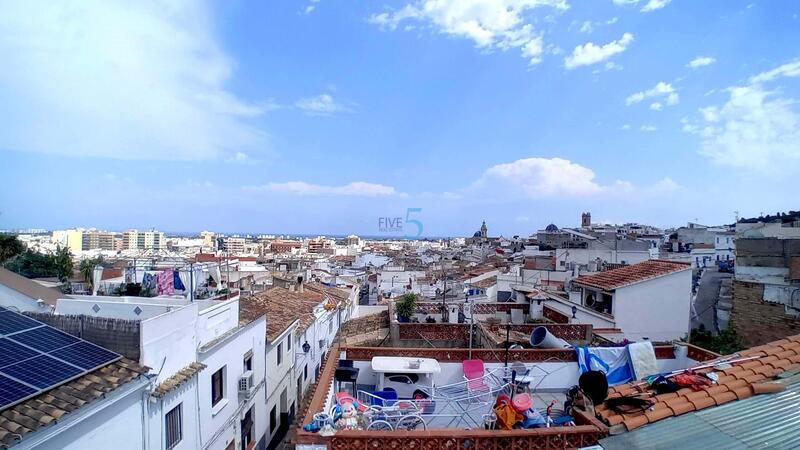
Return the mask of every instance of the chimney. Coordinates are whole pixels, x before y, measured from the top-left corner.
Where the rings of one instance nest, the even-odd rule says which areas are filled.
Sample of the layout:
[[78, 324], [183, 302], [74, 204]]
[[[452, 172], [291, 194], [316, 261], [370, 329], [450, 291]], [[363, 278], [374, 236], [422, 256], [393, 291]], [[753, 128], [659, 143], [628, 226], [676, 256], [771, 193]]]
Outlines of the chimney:
[[304, 289], [303, 276], [298, 276], [297, 279], [297, 290], [299, 293], [303, 293], [304, 291]]

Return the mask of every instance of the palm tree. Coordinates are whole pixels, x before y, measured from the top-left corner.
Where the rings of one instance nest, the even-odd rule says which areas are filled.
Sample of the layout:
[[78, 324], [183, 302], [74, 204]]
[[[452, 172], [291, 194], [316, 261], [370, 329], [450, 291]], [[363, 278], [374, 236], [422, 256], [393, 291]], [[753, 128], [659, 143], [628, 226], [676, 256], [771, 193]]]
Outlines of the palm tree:
[[83, 259], [80, 264], [79, 269], [80, 272], [83, 276], [84, 280], [88, 283], [91, 288], [92, 285], [92, 278], [94, 270], [95, 265], [95, 261], [92, 259]]

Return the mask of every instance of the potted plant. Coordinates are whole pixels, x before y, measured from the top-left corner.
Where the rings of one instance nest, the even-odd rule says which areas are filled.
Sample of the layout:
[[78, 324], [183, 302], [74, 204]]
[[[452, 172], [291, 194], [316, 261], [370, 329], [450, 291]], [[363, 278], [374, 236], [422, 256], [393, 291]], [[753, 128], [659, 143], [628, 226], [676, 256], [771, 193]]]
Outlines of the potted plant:
[[413, 293], [407, 293], [400, 297], [395, 303], [398, 320], [400, 322], [406, 323], [409, 322], [410, 317], [415, 313], [417, 304], [417, 295]]

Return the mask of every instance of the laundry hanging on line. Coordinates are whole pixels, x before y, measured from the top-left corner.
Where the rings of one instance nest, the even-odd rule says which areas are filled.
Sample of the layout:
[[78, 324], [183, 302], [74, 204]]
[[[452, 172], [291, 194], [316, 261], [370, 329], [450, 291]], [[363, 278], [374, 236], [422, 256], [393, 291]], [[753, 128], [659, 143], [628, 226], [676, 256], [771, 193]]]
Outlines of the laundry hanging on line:
[[174, 276], [172, 270], [164, 270], [156, 274], [157, 290], [158, 295], [170, 295], [174, 293]]

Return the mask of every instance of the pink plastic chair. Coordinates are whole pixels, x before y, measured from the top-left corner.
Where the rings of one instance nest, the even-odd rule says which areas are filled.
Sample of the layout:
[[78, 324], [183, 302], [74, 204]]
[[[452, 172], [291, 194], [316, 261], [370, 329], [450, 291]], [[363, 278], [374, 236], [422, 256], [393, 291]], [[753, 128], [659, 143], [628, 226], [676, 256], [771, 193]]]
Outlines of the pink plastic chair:
[[482, 360], [476, 359], [466, 360], [462, 362], [464, 377], [467, 382], [467, 387], [470, 393], [476, 393], [480, 394], [488, 392], [489, 388], [485, 383], [483, 377], [485, 374], [484, 364]]

